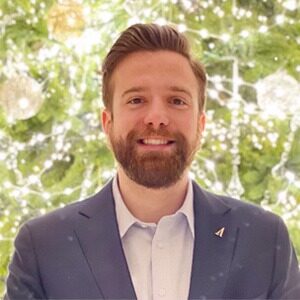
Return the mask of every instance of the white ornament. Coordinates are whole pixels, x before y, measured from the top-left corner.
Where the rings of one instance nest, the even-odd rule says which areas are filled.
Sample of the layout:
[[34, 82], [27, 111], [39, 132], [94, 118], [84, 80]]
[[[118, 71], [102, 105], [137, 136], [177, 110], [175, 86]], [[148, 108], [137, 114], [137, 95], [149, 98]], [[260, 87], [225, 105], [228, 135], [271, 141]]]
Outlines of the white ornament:
[[238, 169], [238, 165], [234, 164], [233, 167], [232, 177], [231, 177], [227, 191], [228, 195], [229, 195], [235, 198], [240, 199], [242, 195], [243, 195], [245, 191], [243, 186], [240, 180]]
[[284, 8], [288, 9], [286, 10], [295, 11], [299, 6], [300, 8], [300, 6], [297, 2], [297, 0], [288, 0], [283, 3]]
[[280, 70], [275, 73], [268, 76], [260, 80], [256, 84], [257, 94], [257, 98], [258, 106], [264, 111], [272, 115], [276, 115], [284, 113], [289, 114], [294, 114], [295, 112], [300, 110], [300, 83], [294, 78], [290, 76], [285, 70]]
[[36, 115], [40, 109], [44, 101], [42, 93], [42, 86], [34, 79], [24, 75], [16, 75], [5, 81], [0, 87], [0, 105], [3, 109], [7, 116], [11, 120], [23, 120], [28, 119]]

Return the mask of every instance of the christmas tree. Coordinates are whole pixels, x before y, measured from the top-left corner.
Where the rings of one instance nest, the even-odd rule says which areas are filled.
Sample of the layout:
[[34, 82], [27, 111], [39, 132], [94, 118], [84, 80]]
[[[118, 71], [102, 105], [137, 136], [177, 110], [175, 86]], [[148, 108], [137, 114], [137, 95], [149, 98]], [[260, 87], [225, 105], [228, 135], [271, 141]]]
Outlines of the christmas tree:
[[170, 24], [186, 34], [193, 45], [193, 53], [206, 65], [208, 78], [207, 127], [202, 142], [202, 149], [198, 152], [192, 165], [191, 176], [205, 188], [221, 194], [226, 194], [260, 205], [281, 215], [288, 227], [298, 255], [300, 255], [300, 83], [300, 3], [296, 0], [252, 0], [178, 0], [148, 1], [96, 0], [87, 1], [73, 0], [1, 0], [0, 5], [0, 240], [0, 296], [3, 292], [7, 267], [13, 248], [13, 241], [20, 225], [28, 219], [93, 194], [114, 175], [115, 160], [106, 145], [106, 140], [100, 126], [99, 117], [102, 107], [99, 70], [104, 56], [120, 32], [130, 25], [136, 23]]

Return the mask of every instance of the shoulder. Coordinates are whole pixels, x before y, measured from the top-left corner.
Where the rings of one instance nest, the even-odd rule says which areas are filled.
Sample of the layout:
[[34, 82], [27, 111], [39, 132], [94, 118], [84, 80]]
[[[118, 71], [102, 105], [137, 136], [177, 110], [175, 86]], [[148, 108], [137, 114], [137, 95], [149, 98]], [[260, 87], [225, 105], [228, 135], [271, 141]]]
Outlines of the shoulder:
[[264, 228], [267, 226], [277, 230], [279, 225], [285, 227], [285, 226], [282, 220], [279, 216], [272, 212], [267, 210], [260, 206], [243, 200], [236, 199], [229, 196], [212, 193], [201, 188], [198, 184], [194, 183], [194, 191], [195, 201], [200, 203], [199, 206], [203, 206], [217, 213], [229, 214], [232, 221], [244, 227], [249, 227], [257, 228], [259, 227]]
[[111, 182], [110, 182], [95, 194], [83, 200], [68, 204], [65, 207], [59, 208], [47, 213], [44, 215], [35, 217], [29, 220], [23, 225], [33, 230], [37, 231], [62, 230], [65, 228], [72, 227], [83, 218], [89, 218], [98, 212], [107, 209], [107, 207], [112, 208], [113, 206], [111, 187]]

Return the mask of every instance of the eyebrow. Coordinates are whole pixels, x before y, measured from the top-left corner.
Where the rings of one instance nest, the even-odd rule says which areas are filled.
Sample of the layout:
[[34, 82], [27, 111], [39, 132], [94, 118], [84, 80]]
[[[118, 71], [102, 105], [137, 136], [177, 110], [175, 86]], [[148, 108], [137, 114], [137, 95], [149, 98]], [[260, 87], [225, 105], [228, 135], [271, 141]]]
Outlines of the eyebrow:
[[[191, 98], [192, 98], [192, 94], [186, 89], [184, 87], [174, 86], [170, 86], [168, 89], [172, 91], [174, 91], [184, 93], [190, 97]], [[142, 87], [133, 87], [123, 92], [121, 96], [122, 97], [126, 96], [128, 94], [138, 92], [142, 92], [146, 90], [146, 88]]]
[[146, 90], [145, 88], [141, 87], [135, 87], [131, 88], [123, 92], [121, 96], [122, 97], [126, 96], [128, 94], [136, 92], [141, 92]]
[[171, 86], [169, 89], [173, 91], [184, 93], [190, 97], [191, 98], [192, 98], [192, 94], [186, 89], [183, 87], [175, 86]]

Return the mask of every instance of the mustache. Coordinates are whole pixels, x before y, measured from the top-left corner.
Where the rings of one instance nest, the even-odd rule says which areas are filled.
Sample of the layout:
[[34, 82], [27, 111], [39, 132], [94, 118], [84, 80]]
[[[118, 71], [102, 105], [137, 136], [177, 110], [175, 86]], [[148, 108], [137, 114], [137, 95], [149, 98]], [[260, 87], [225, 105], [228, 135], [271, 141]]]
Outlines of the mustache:
[[129, 132], [127, 136], [128, 139], [134, 139], [143, 137], [147, 137], [158, 136], [163, 137], [169, 139], [177, 139], [178, 137], [178, 133], [172, 133], [168, 130], [164, 128], [155, 129], [151, 128], [148, 127], [147, 129], [141, 130], [134, 129]]

